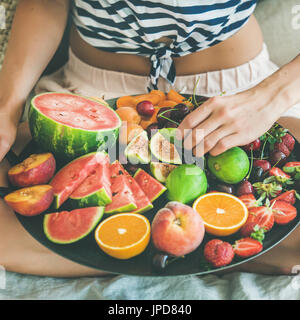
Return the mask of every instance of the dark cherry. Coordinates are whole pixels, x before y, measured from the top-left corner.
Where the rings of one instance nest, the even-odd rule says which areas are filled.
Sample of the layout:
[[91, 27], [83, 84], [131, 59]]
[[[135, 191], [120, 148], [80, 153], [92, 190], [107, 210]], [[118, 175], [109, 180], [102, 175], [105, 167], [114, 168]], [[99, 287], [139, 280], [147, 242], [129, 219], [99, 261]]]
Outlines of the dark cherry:
[[270, 155], [269, 158], [269, 160], [272, 166], [274, 166], [276, 164], [277, 166], [281, 166], [286, 162], [287, 158], [287, 157], [283, 152], [274, 150]]
[[251, 181], [256, 182], [261, 182], [264, 178], [264, 173], [268, 171], [264, 171], [262, 167], [258, 166], [255, 167], [254, 166], [251, 174]]
[[216, 190], [218, 191], [227, 193], [232, 194], [234, 193], [234, 187], [232, 185], [228, 184], [226, 184], [218, 183], [215, 187]]
[[169, 257], [167, 254], [161, 253], [156, 253], [153, 257], [152, 263], [153, 267], [157, 270], [163, 270], [167, 265]]
[[182, 103], [177, 105], [172, 109], [171, 114], [171, 119], [176, 121], [179, 122], [183, 120], [190, 112], [190, 110], [186, 104], [185, 104]]
[[136, 109], [137, 111], [141, 116], [150, 117], [154, 114], [155, 110], [154, 106], [153, 105], [150, 101], [146, 101], [146, 100], [137, 104]]
[[259, 138], [255, 140], [248, 144], [244, 146], [241, 147], [245, 150], [245, 151], [250, 152], [252, 148], [253, 151], [255, 151], [259, 150], [261, 146], [261, 142]]
[[178, 124], [177, 124], [172, 121], [168, 121], [164, 124], [164, 128], [177, 128], [178, 126]]
[[237, 188], [236, 193], [237, 196], [241, 196], [247, 194], [252, 194], [254, 193], [254, 189], [252, 185], [248, 180], [244, 180], [239, 184]]
[[158, 123], [153, 123], [149, 125], [146, 130], [148, 135], [148, 137], [150, 140], [152, 136], [158, 131], [160, 127], [159, 127]]
[[158, 112], [156, 117], [158, 122], [159, 126], [164, 127], [164, 126], [171, 117], [172, 108], [170, 107], [162, 107]]
[[265, 172], [270, 170], [271, 169], [271, 165], [269, 161], [267, 160], [255, 160], [254, 159], [253, 164], [254, 169], [255, 167], [259, 167]]

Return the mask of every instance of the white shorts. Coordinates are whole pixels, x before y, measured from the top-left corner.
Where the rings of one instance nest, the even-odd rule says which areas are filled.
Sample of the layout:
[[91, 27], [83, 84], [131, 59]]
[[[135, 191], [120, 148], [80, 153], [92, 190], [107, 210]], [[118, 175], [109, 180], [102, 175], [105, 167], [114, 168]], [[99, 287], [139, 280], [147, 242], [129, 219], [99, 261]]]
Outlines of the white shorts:
[[[71, 49], [69, 49], [69, 59], [66, 64], [53, 74], [42, 77], [38, 82], [34, 90], [35, 94], [48, 91], [69, 92], [96, 97], [104, 97], [104, 99], [108, 99], [126, 95], [130, 95], [146, 93], [149, 82], [149, 78], [145, 76], [135, 75], [127, 73], [105, 70], [91, 66], [83, 62], [75, 56]], [[268, 51], [265, 43], [261, 52], [253, 59], [244, 64], [236, 67], [218, 71], [213, 71], [194, 75], [182, 76], [177, 76], [173, 89], [181, 93], [192, 94], [195, 84], [199, 80], [196, 90], [196, 94], [209, 97], [219, 95], [224, 91], [226, 95], [230, 95], [244, 91], [256, 85], [274, 72], [279, 69], [274, 63], [270, 61]], [[300, 118], [300, 103], [289, 109], [283, 116]], [[167, 92], [171, 89], [171, 85], [165, 80], [160, 78], [158, 84], [160, 90]]]

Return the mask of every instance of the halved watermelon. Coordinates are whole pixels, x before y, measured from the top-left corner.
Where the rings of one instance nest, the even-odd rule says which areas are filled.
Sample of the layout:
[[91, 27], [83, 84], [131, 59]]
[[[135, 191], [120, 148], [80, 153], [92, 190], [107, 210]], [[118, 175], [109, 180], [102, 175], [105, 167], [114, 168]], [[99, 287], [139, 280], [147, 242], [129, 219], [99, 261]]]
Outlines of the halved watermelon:
[[104, 206], [112, 202], [112, 197], [110, 175], [110, 167], [109, 156], [105, 153], [100, 153], [104, 156], [102, 158], [98, 157], [99, 164], [91, 173], [80, 185], [70, 196], [70, 201], [75, 208], [82, 207]]
[[98, 101], [74, 94], [64, 93], [49, 92], [37, 95], [32, 99], [29, 114], [29, 123], [30, 129], [33, 139], [41, 148], [51, 152], [60, 159], [72, 159], [90, 152], [104, 150], [110, 146], [114, 145], [117, 139], [121, 121], [117, 113], [106, 104]]
[[72, 161], [58, 171], [50, 182], [50, 184], [53, 188], [54, 194], [54, 199], [53, 206], [56, 210], [60, 207], [88, 176], [92, 173], [99, 164], [103, 156], [103, 152], [94, 152], [78, 158]]
[[149, 199], [135, 180], [124, 168], [118, 160], [115, 160], [111, 165], [111, 178], [116, 177], [120, 175], [124, 175], [128, 181], [131, 190], [137, 207], [136, 209], [131, 211], [141, 213], [145, 212], [153, 208], [153, 206]]
[[138, 208], [136, 204], [135, 199], [132, 193], [129, 182], [125, 175], [120, 175], [118, 176], [113, 177], [115, 178], [111, 178], [112, 202], [105, 207], [105, 211], [104, 212], [108, 214], [125, 212], [129, 212], [134, 210]]
[[104, 207], [91, 207], [87, 208], [76, 209], [71, 211], [63, 211], [54, 213], [46, 214], [44, 217], [43, 226], [44, 232], [48, 239], [53, 242], [60, 244], [67, 244], [75, 242], [81, 239], [89, 234], [95, 227], [103, 216]]
[[155, 200], [168, 189], [145, 171], [142, 169], [138, 169], [135, 174], [134, 178], [144, 192], [151, 202]]

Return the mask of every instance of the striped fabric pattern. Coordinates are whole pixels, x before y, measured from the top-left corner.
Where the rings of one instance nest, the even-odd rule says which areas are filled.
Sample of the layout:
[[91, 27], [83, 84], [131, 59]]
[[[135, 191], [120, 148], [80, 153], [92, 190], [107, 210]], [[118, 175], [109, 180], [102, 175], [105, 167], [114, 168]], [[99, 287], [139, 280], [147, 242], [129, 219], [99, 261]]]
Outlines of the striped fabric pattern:
[[[228, 38], [238, 31], [247, 21], [255, 8], [257, 0], [131, 0], [73, 0], [72, 14], [74, 22], [81, 37], [94, 47], [110, 52], [135, 54], [149, 57], [151, 65], [149, 89], [156, 88], [159, 77], [163, 77], [173, 84], [177, 75], [172, 57], [179, 57], [208, 48]], [[166, 36], [170, 41], [163, 43], [156, 40]]]

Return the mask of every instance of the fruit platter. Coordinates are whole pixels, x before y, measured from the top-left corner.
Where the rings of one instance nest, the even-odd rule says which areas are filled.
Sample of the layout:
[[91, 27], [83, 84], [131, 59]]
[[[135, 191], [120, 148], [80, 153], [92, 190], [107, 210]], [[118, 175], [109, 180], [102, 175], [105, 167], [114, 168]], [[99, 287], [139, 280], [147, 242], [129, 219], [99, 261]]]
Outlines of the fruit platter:
[[288, 131], [276, 123], [263, 136], [247, 145], [233, 148], [217, 156], [207, 155], [197, 158], [185, 151], [182, 142], [176, 134], [176, 129], [182, 120], [206, 101], [208, 97], [183, 95], [172, 90], [166, 93], [154, 89], [151, 93], [132, 96], [125, 96], [105, 101], [97, 97], [85, 97], [72, 94], [49, 92], [35, 96], [32, 100], [28, 116], [32, 140], [17, 157], [11, 150], [6, 156], [12, 167], [8, 171], [9, 188], [0, 188], [0, 193], [7, 205], [13, 209], [22, 225], [32, 236], [49, 249], [64, 257], [89, 267], [114, 273], [149, 276], [169, 276], [212, 273], [237, 266], [257, 257], [277, 245], [299, 225], [300, 195], [300, 145]]

